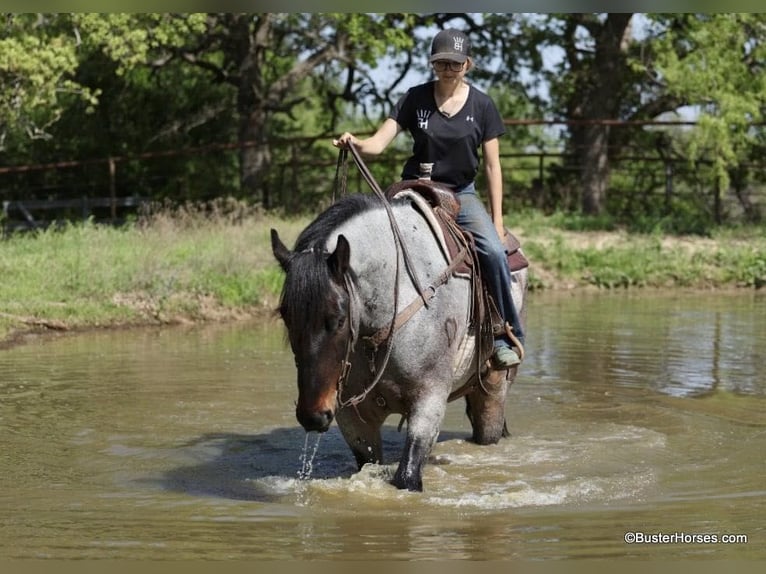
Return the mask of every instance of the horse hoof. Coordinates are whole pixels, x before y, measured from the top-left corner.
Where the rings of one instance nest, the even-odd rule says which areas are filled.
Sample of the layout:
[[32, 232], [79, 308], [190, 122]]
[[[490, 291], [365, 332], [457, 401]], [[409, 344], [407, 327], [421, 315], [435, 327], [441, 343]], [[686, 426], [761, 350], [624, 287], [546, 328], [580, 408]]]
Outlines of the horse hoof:
[[422, 479], [414, 477], [403, 477], [396, 475], [392, 481], [392, 484], [397, 488], [401, 490], [407, 490], [413, 492], [422, 492], [423, 488]]

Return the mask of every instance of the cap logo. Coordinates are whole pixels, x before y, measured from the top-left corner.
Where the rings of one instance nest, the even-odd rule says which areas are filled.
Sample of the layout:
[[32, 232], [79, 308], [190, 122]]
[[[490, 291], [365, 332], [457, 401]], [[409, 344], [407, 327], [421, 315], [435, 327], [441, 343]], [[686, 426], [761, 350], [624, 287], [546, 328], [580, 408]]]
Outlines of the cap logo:
[[464, 39], [461, 37], [457, 36], [453, 36], [454, 45], [454, 49], [458, 52], [462, 53], [463, 51], [463, 47]]

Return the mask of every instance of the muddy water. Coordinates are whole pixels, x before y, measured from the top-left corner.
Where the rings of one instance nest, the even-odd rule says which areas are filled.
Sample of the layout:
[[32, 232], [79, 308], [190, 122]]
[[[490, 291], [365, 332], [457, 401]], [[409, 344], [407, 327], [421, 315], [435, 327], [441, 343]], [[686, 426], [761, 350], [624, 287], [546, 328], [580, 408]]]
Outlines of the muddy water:
[[[533, 296], [530, 304], [528, 356], [507, 408], [511, 438], [488, 448], [466, 442], [470, 430], [459, 403], [452, 404], [425, 476], [426, 493], [402, 493], [387, 485], [402, 441], [393, 419], [385, 434], [389, 465], [369, 466], [358, 473], [336, 427], [316, 441], [315, 434], [306, 439], [293, 417], [294, 373], [278, 324], [91, 333], [38, 341], [0, 353], [0, 558], [238, 559], [464, 559], [636, 557], [669, 558], [766, 558], [766, 376], [766, 297], [754, 295]], [[746, 535], [748, 543], [723, 544], [723, 535]], [[704, 543], [693, 535], [716, 535], [720, 543]], [[626, 544], [626, 533], [635, 533], [639, 543]]]

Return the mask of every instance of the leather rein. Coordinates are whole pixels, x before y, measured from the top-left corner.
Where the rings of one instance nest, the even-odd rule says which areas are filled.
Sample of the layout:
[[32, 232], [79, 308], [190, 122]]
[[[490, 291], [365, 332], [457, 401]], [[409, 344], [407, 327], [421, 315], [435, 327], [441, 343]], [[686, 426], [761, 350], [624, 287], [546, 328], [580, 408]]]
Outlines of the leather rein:
[[[462, 246], [460, 251], [451, 262], [426, 290], [421, 287], [399, 228], [395, 219], [390, 201], [375, 179], [354, 145], [349, 142], [346, 148], [341, 148], [339, 156], [335, 184], [338, 189], [339, 174], [342, 173], [340, 189], [341, 195], [346, 193], [346, 182], [347, 157], [349, 150], [355, 164], [369, 186], [385, 207], [394, 239], [397, 255], [394, 285], [394, 309], [390, 323], [364, 339], [372, 347], [373, 357], [370, 362], [370, 369], [375, 375], [373, 381], [360, 393], [346, 400], [342, 400], [342, 392], [351, 368], [351, 356], [358, 335], [354, 330], [353, 314], [354, 288], [350, 278], [345, 279], [345, 287], [348, 297], [348, 310], [350, 333], [338, 383], [338, 402], [341, 407], [356, 406], [363, 401], [379, 382], [382, 377], [391, 355], [393, 334], [415, 315], [420, 308], [427, 307], [438, 287], [446, 283], [454, 272], [470, 255], [466, 246]], [[399, 302], [400, 255], [419, 296], [399, 313]], [[382, 364], [376, 368], [374, 357], [378, 349], [385, 341], [386, 349]]]

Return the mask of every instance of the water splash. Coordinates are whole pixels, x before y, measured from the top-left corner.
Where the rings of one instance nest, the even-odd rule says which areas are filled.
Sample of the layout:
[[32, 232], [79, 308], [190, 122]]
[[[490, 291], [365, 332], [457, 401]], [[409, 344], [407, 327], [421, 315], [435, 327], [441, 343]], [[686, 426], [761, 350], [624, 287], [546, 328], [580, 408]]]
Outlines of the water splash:
[[[300, 457], [301, 467], [297, 474], [300, 481], [301, 480], [309, 480], [313, 471], [313, 465], [318, 449], [321, 438], [321, 433], [306, 433], [302, 453]], [[316, 439], [309, 455], [309, 438], [311, 435], [315, 435]]]

